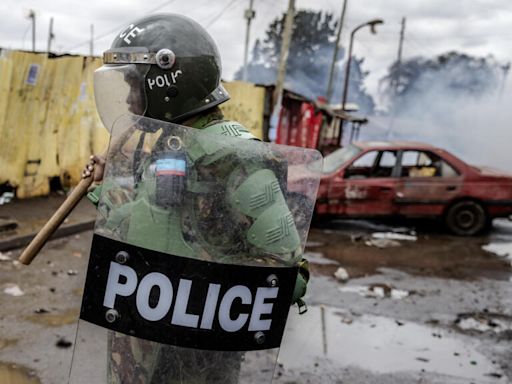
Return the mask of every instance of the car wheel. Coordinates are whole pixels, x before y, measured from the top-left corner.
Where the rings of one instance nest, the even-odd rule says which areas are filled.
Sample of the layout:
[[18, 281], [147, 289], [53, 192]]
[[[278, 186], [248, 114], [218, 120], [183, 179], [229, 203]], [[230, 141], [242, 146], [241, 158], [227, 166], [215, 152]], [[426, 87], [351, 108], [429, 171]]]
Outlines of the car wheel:
[[445, 217], [445, 223], [448, 229], [454, 234], [462, 236], [472, 236], [480, 233], [486, 228], [489, 222], [488, 216], [481, 204], [473, 201], [460, 201], [451, 206], [448, 210]]

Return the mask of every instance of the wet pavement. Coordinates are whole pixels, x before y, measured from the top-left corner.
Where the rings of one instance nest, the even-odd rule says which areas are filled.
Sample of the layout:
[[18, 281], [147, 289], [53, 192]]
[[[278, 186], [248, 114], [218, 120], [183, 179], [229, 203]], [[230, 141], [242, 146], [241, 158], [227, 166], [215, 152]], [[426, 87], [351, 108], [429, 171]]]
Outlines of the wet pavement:
[[[434, 228], [416, 228], [403, 223], [398, 224], [346, 221], [334, 222], [311, 231], [306, 252], [311, 264], [312, 275], [306, 299], [310, 311], [299, 317], [296, 307], [292, 308], [274, 378], [274, 382], [283, 384], [302, 383], [440, 383], [512, 383], [512, 259], [512, 223], [503, 220], [496, 223], [492, 232], [485, 236], [473, 238], [460, 238], [447, 235]], [[92, 232], [88, 231], [50, 242], [30, 267], [22, 266], [15, 261], [20, 250], [0, 253], [0, 383], [24, 384], [29, 383], [58, 384], [67, 382], [75, 339], [76, 325]]]

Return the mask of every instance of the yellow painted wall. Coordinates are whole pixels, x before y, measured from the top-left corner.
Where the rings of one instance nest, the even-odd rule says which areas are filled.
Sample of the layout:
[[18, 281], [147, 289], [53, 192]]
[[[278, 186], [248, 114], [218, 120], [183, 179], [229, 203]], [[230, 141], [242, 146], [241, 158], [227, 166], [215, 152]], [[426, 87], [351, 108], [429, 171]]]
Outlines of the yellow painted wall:
[[[49, 179], [58, 176], [64, 186], [70, 187], [79, 183], [81, 171], [92, 153], [101, 153], [107, 148], [109, 135], [100, 120], [95, 108], [93, 86], [93, 73], [101, 64], [101, 59], [77, 56], [64, 56], [56, 58], [48, 58], [46, 54], [12, 51], [2, 51], [0, 58], [0, 149], [0, 183], [8, 182], [17, 188], [17, 197], [22, 198], [49, 194]], [[262, 138], [265, 89], [248, 83], [238, 82], [223, 83], [231, 96], [231, 100], [221, 105], [227, 119], [238, 121], [249, 129], [255, 136]]]
[[225, 82], [223, 84], [231, 97], [230, 100], [220, 105], [220, 107], [224, 114], [226, 119], [237, 121], [246, 127], [259, 139], [263, 139], [263, 125], [265, 94], [265, 88], [253, 85], [255, 84], [239, 81]]
[[80, 173], [90, 154], [103, 151], [108, 145], [108, 134], [101, 123], [94, 104], [92, 74], [101, 64], [101, 59], [76, 56], [66, 56], [55, 58], [48, 58], [46, 54], [38, 54], [14, 51], [3, 51], [0, 60], [0, 148], [0, 183], [8, 182], [17, 188], [17, 197], [22, 198], [49, 194], [49, 178], [59, 176], [64, 186], [73, 186], [79, 181]]

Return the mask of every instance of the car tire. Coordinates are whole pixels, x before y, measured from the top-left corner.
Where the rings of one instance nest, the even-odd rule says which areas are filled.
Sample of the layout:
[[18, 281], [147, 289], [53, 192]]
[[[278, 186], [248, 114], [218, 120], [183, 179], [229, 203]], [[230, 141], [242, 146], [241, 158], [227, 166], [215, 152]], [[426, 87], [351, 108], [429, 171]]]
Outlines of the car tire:
[[446, 213], [445, 219], [445, 223], [448, 229], [454, 234], [461, 236], [471, 236], [479, 234], [488, 227], [489, 219], [484, 207], [479, 203], [472, 201], [460, 201], [450, 206]]

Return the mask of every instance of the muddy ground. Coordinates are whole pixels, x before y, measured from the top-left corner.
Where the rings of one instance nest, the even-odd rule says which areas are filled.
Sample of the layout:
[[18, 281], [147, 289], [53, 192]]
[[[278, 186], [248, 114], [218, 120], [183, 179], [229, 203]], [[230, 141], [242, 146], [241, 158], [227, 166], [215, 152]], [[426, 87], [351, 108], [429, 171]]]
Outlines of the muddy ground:
[[[415, 229], [408, 223], [390, 224], [350, 221], [339, 221], [311, 230], [307, 250], [311, 263], [312, 277], [306, 298], [309, 309], [305, 315], [299, 316], [296, 307], [292, 308], [274, 378], [277, 383], [512, 383], [512, 273], [510, 255], [512, 251], [512, 223], [500, 220], [489, 235], [469, 239], [449, 236], [434, 228]], [[21, 266], [14, 261], [20, 251], [1, 254], [0, 267], [0, 384], [32, 383], [58, 384], [67, 382], [75, 340], [76, 324], [92, 232], [84, 232], [50, 242], [30, 267]]]

